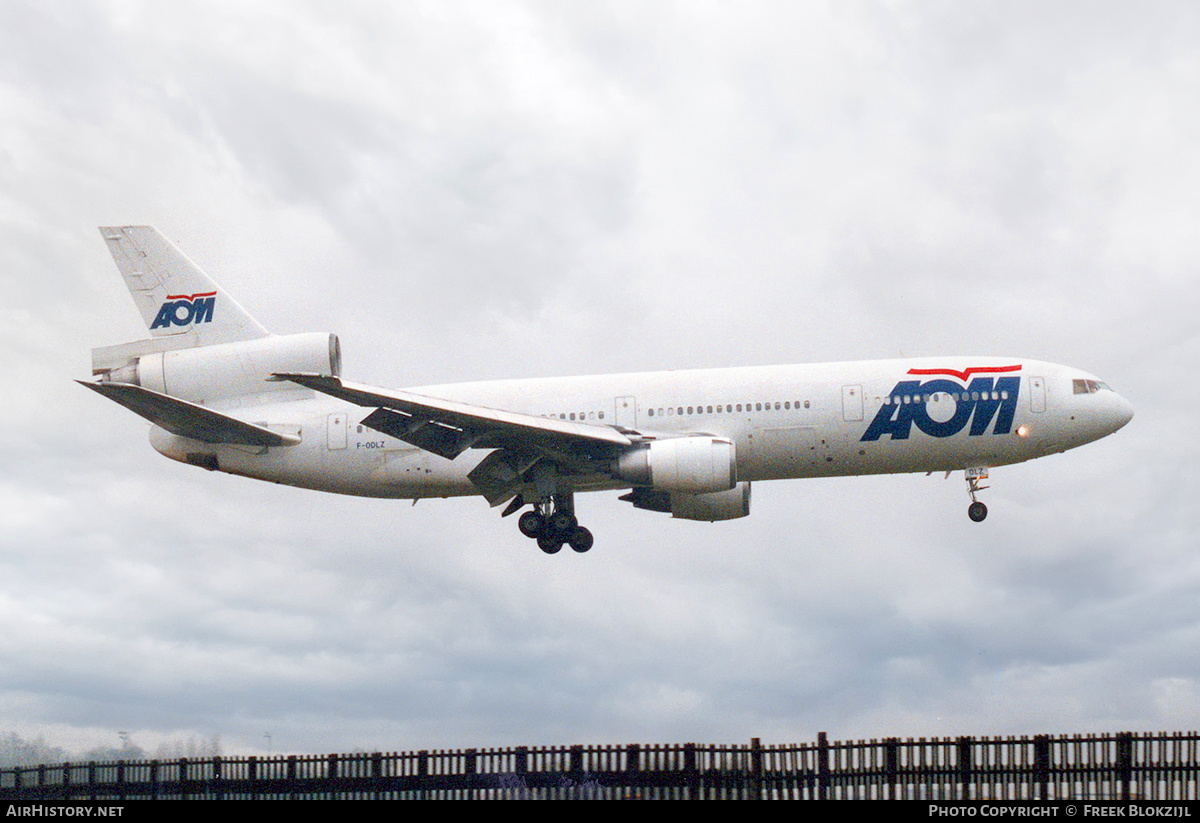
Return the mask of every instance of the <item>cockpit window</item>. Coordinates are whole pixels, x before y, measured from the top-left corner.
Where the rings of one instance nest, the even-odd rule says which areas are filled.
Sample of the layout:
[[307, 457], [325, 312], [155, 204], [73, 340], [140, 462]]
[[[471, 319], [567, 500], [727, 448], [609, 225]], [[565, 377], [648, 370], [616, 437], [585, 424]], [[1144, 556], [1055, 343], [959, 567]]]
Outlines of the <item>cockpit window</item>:
[[1095, 393], [1101, 390], [1112, 390], [1109, 386], [1102, 381], [1091, 380], [1087, 379], [1073, 379], [1073, 394], [1088, 394]]

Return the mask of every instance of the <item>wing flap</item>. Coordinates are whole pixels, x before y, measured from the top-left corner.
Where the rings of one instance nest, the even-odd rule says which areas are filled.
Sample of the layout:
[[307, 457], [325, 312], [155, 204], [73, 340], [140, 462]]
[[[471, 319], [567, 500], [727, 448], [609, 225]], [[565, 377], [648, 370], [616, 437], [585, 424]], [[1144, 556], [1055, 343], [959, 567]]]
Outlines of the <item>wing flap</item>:
[[460, 428], [398, 412], [382, 407], [375, 410], [361, 421], [363, 425], [448, 459], [454, 459], [478, 440], [479, 435]]
[[107, 382], [99, 383], [76, 381], [82, 385], [112, 400], [173, 434], [205, 442], [270, 447], [297, 445], [301, 439], [293, 435], [276, 432], [232, 417], [205, 407], [165, 395], [131, 384]]

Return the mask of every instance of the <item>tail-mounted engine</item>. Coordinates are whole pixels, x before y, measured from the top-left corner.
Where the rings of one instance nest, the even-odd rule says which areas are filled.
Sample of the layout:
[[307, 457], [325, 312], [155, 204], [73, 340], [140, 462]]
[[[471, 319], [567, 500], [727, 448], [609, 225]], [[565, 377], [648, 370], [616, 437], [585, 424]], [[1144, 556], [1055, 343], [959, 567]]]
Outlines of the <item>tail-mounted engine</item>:
[[175, 338], [165, 337], [93, 349], [93, 372], [104, 382], [129, 383], [162, 394], [196, 403], [203, 404], [215, 398], [265, 394], [282, 390], [295, 390], [295, 384], [270, 380], [273, 373], [313, 373], [338, 376], [341, 370], [341, 352], [337, 336], [331, 333], [308, 333], [295, 335], [271, 336], [214, 345], [181, 347]]

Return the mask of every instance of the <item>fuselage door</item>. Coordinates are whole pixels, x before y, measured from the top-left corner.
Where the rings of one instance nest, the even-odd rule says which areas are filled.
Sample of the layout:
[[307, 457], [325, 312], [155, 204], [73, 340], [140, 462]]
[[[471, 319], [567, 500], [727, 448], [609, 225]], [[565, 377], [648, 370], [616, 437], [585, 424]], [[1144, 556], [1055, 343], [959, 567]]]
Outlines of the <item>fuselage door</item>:
[[636, 397], [632, 396], [621, 396], [615, 398], [615, 412], [614, 421], [616, 426], [631, 429], [637, 429], [637, 410]]
[[1046, 390], [1044, 377], [1036, 376], [1029, 377], [1030, 397], [1030, 410], [1036, 413], [1040, 413], [1046, 411]]
[[848, 421], [862, 421], [864, 417], [862, 394], [862, 385], [843, 385], [842, 390], [843, 420]]
[[327, 447], [331, 450], [343, 449], [347, 448], [347, 413], [337, 413], [328, 415], [327, 422]]

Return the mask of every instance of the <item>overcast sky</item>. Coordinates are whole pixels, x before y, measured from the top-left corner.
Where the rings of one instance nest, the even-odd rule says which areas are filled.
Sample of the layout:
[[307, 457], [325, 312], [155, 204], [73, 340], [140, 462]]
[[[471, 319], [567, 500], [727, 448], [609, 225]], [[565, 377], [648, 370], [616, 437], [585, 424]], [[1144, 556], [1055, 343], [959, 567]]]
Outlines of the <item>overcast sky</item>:
[[[74, 749], [116, 743], [119, 729], [148, 750], [164, 739], [219, 736], [228, 750], [325, 751], [599, 742], [808, 740], [824, 729], [834, 738], [1185, 729], [1200, 727], [1200, 439], [1196, 435], [1200, 388], [1200, 10], [1194, 2], [567, 3], [15, 2], [0, 23], [0, 318], [6, 426], [0, 428], [0, 728]], [[480, 498], [410, 503], [342, 498], [186, 468], [151, 451], [145, 421], [72, 383], [89, 375], [90, 349], [147, 335], [95, 226], [153, 223], [274, 332], [336, 331], [351, 380], [393, 387], [479, 379], [968, 353], [1039, 358], [1094, 371], [1134, 403], [1137, 417], [1117, 435], [1070, 453], [993, 471], [985, 524], [969, 522], [964, 479], [914, 475], [756, 483], [751, 517], [709, 526], [633, 509], [608, 492], [577, 501], [597, 548], [547, 557]]]

